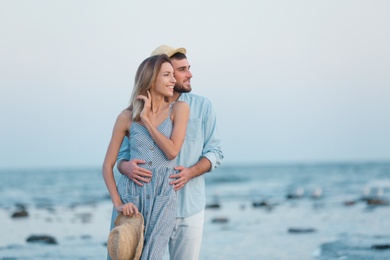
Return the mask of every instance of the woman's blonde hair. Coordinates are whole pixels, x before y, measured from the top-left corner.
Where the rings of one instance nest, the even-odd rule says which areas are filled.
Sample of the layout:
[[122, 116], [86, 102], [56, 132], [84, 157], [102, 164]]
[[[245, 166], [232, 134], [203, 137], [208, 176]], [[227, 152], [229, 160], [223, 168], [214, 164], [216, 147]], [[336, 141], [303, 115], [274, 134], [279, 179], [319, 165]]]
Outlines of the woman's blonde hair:
[[146, 58], [139, 66], [136, 73], [132, 94], [130, 100], [130, 104], [129, 108], [132, 112], [132, 121], [140, 121], [140, 114], [143, 108], [144, 104], [143, 100], [136, 99], [137, 96], [142, 95], [147, 96], [147, 92], [151, 87], [155, 81], [163, 63], [167, 62], [171, 64], [170, 58], [164, 54], [160, 55], [157, 55]]

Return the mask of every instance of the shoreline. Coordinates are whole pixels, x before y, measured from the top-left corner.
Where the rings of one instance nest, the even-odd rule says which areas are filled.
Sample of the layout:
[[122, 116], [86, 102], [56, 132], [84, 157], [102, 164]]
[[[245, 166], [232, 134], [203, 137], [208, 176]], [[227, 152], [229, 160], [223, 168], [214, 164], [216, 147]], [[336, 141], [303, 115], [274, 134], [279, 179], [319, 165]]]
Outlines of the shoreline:
[[[346, 233], [351, 241], [355, 241], [357, 237], [362, 236], [367, 240], [377, 237], [383, 237], [390, 245], [390, 221], [385, 221], [390, 213], [390, 207], [375, 208], [370, 212], [362, 203], [352, 206], [334, 205], [334, 202], [325, 201], [295, 200], [281, 204], [271, 209], [263, 207], [254, 207], [251, 202], [225, 201], [221, 202], [220, 208], [206, 209], [202, 248], [200, 259], [251, 259], [255, 258], [274, 259], [326, 259], [321, 257], [321, 245], [337, 241]], [[0, 258], [15, 257], [19, 259], [27, 258], [29, 252], [41, 257], [43, 252], [51, 258], [71, 257], [86, 259], [97, 259], [104, 258], [106, 254], [106, 244], [112, 207], [111, 202], [102, 200], [102, 203], [72, 207], [58, 206], [50, 209], [46, 208], [28, 208], [29, 216], [15, 219], [10, 216], [15, 210], [0, 208], [0, 222], [3, 226], [0, 238]], [[26, 239], [31, 235], [48, 235], [56, 239], [58, 245], [47, 245], [40, 243], [27, 243]], [[289, 228], [315, 229], [313, 232], [293, 233], [289, 232]], [[390, 254], [390, 250], [383, 250], [384, 254]], [[216, 222], [218, 218], [227, 221]]]

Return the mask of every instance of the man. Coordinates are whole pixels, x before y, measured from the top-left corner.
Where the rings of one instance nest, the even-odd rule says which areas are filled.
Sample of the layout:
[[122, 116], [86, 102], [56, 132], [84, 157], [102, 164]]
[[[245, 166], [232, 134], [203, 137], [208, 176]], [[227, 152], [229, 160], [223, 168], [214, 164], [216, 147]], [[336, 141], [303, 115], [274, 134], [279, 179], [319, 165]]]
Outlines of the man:
[[[176, 49], [170, 46], [162, 45], [152, 52], [151, 56], [155, 55], [164, 54], [168, 55], [171, 59], [173, 65], [176, 82], [174, 90], [174, 95], [170, 98], [169, 103], [178, 100], [186, 102], [190, 107], [190, 116], [187, 128], [186, 137], [178, 158], [178, 166], [174, 168], [178, 173], [171, 176], [174, 188], [177, 192], [178, 204], [178, 208], [175, 228], [169, 242], [169, 251], [170, 259], [174, 260], [189, 259], [199, 259], [202, 236], [204, 219], [205, 199], [205, 188], [204, 173], [213, 171], [216, 167], [220, 166], [223, 156], [221, 149], [221, 142], [217, 128], [216, 121], [216, 116], [209, 100], [198, 95], [190, 94], [191, 90], [191, 81], [192, 75], [186, 55], [186, 50], [183, 48]], [[129, 154], [128, 141], [125, 137], [117, 161], [118, 170], [142, 187], [144, 182], [148, 182], [151, 176], [151, 172], [137, 165], [147, 163], [144, 161], [136, 159], [129, 161]]]

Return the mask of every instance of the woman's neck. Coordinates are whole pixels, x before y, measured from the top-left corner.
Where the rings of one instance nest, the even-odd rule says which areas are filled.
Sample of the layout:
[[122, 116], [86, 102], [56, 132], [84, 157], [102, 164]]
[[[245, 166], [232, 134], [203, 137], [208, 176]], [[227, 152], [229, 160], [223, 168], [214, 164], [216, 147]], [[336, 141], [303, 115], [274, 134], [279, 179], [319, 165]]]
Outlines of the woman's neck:
[[158, 114], [159, 112], [159, 111], [163, 110], [167, 107], [168, 103], [165, 99], [165, 97], [161, 95], [157, 95], [154, 93], [152, 94], [151, 107], [151, 112], [154, 114]]

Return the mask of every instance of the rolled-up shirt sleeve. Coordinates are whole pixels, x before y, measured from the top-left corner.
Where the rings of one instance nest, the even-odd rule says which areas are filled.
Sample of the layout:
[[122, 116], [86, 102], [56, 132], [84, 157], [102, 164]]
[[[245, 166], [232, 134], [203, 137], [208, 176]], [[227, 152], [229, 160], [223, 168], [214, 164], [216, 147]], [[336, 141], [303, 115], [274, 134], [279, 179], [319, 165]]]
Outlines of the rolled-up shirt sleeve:
[[203, 129], [204, 143], [202, 152], [202, 156], [208, 159], [211, 163], [210, 172], [222, 164], [223, 155], [221, 146], [222, 144], [217, 124], [217, 120], [215, 112], [212, 107], [211, 102], [207, 100], [205, 103], [204, 112], [207, 115], [202, 119], [204, 120], [203, 125]]
[[117, 164], [119, 161], [126, 160], [126, 161], [130, 160], [130, 145], [129, 138], [126, 136], [125, 136], [122, 142], [119, 153], [118, 152], [117, 162], [116, 160]]

